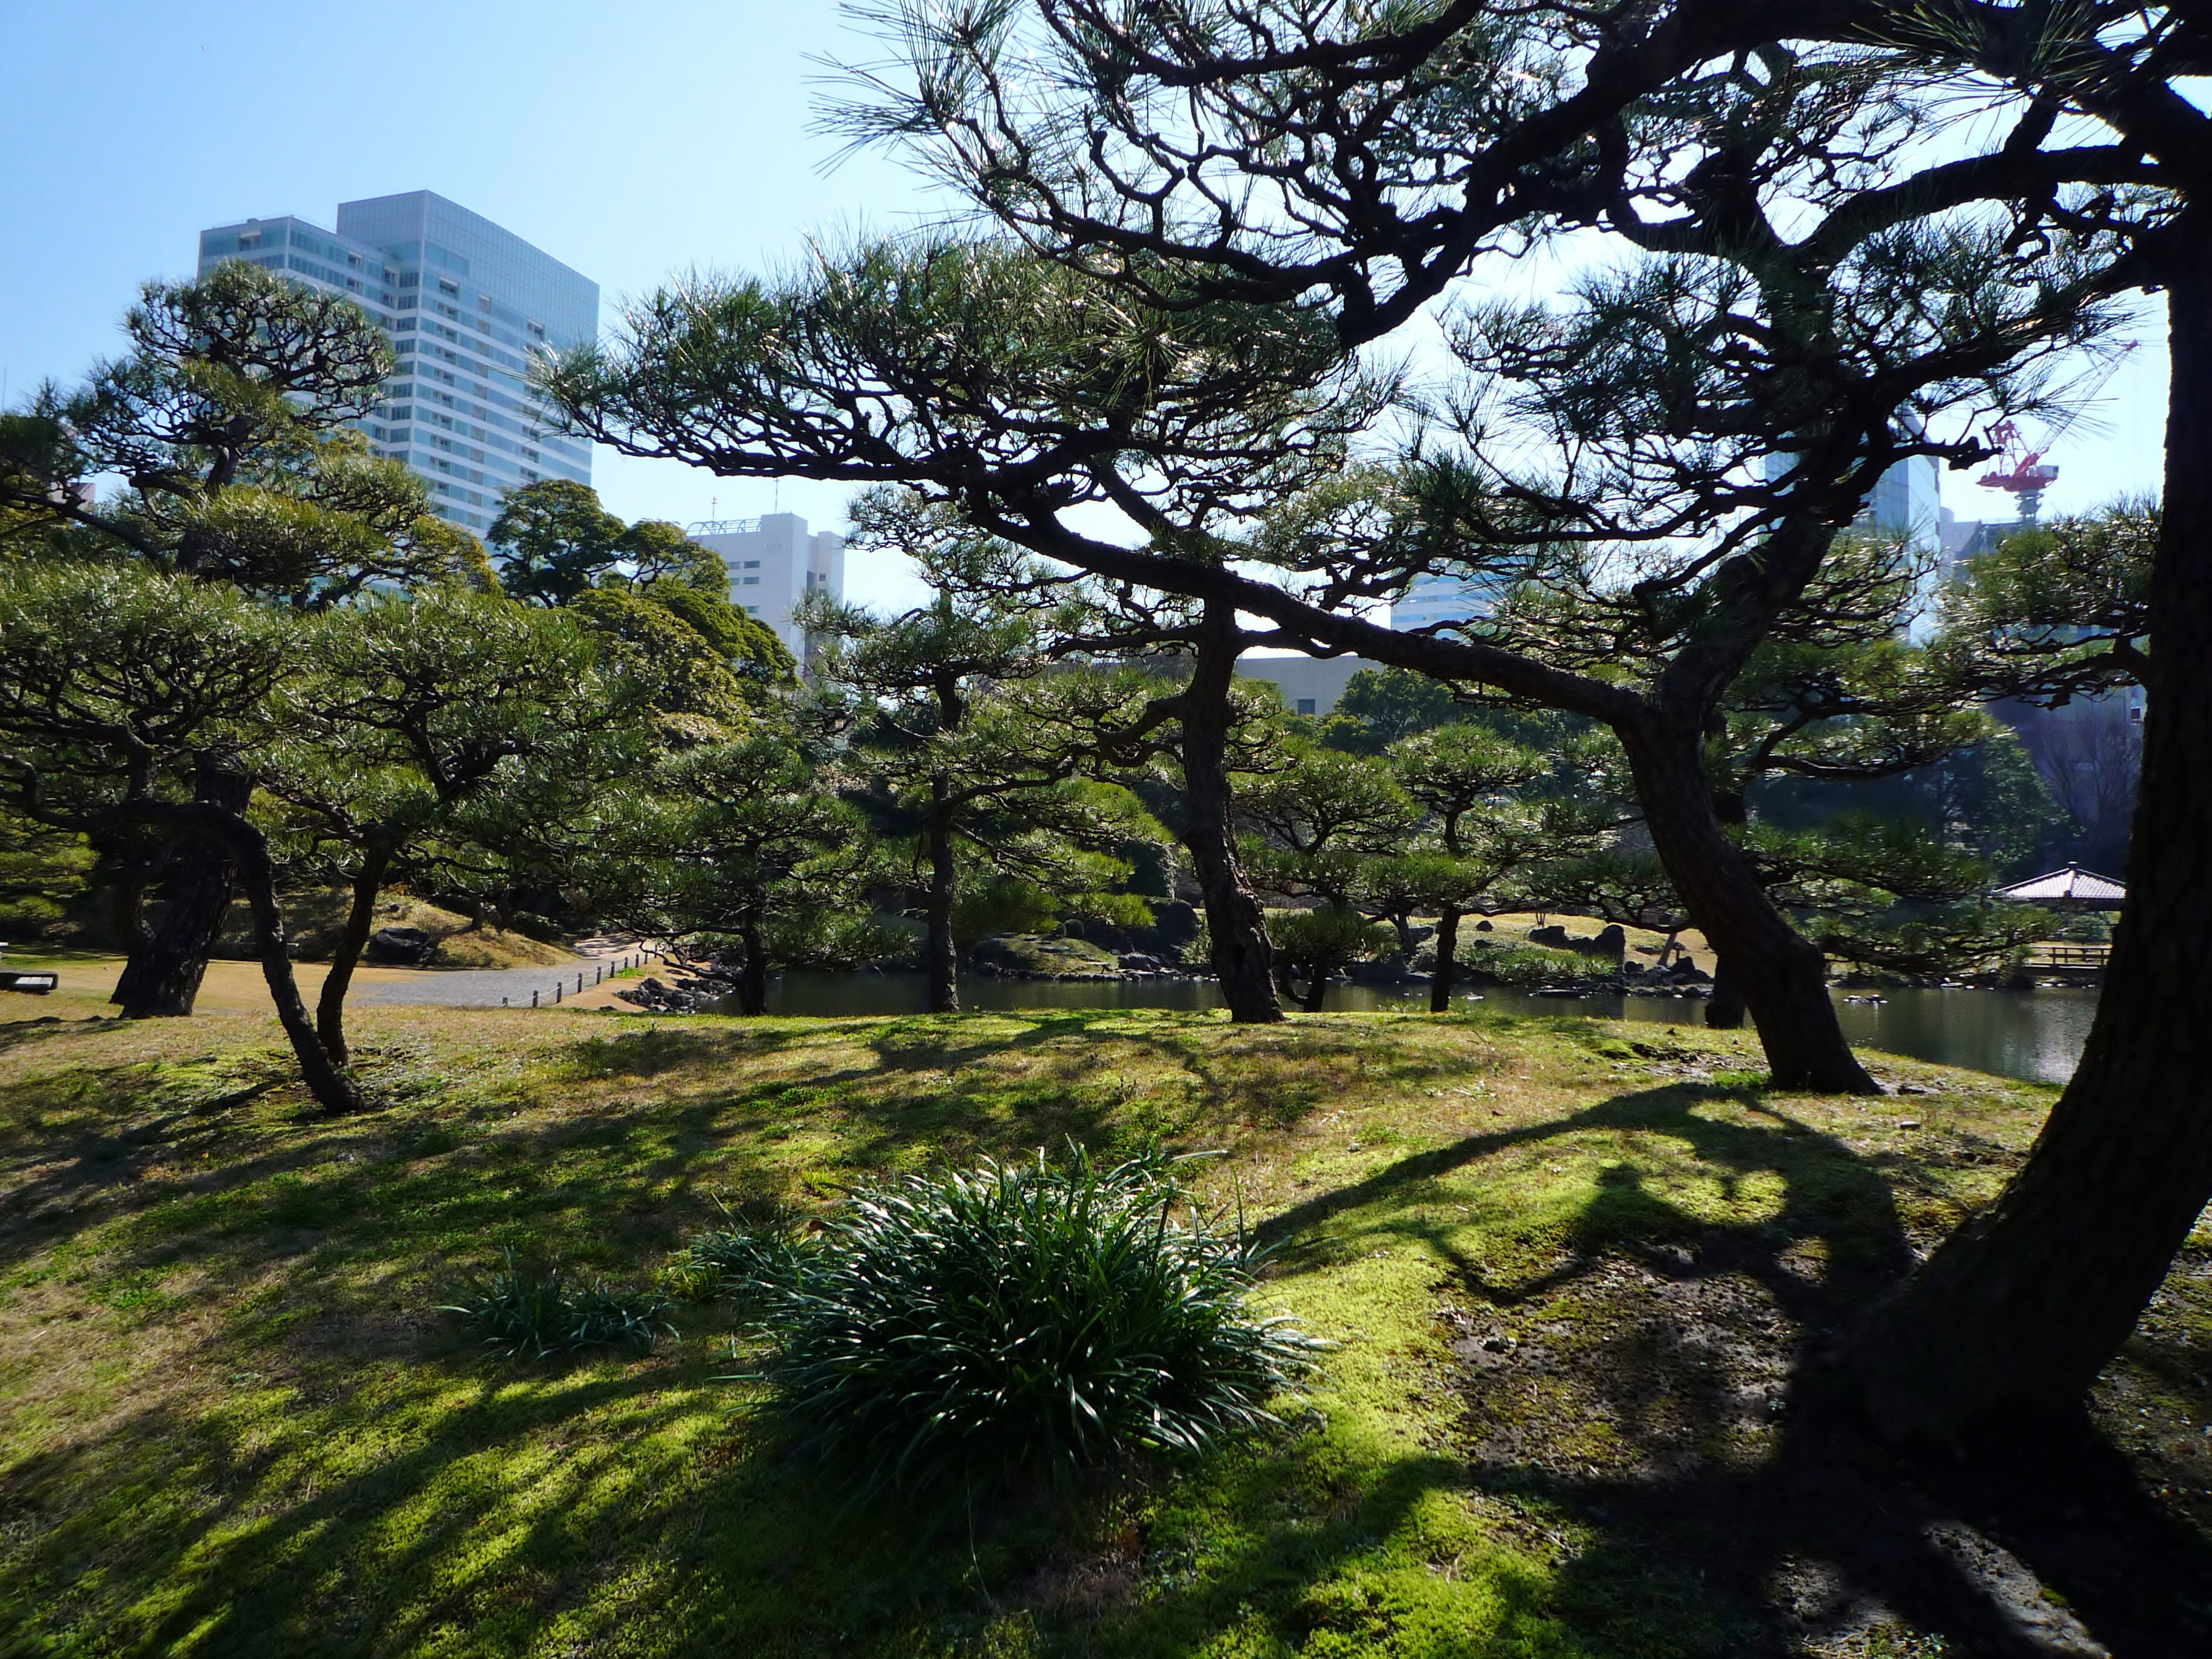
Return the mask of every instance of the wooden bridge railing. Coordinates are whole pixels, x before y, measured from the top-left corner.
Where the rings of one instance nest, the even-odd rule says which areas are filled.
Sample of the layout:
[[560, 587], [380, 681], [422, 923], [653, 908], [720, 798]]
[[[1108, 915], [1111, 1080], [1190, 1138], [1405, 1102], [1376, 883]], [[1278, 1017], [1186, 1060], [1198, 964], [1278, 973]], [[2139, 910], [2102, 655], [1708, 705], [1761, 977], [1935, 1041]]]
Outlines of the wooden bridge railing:
[[2088, 970], [2101, 969], [2107, 966], [2111, 951], [2109, 945], [2047, 943], [2036, 945], [2024, 965], [2034, 969]]

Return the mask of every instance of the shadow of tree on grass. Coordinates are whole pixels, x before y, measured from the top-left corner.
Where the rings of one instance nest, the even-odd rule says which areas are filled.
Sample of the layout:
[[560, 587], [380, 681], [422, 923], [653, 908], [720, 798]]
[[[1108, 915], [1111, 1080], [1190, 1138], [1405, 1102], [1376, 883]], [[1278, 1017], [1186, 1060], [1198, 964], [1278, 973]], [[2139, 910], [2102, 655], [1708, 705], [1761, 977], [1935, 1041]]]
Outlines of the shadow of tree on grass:
[[[1616, 1097], [1558, 1121], [1485, 1133], [1405, 1158], [1348, 1188], [1312, 1198], [1267, 1224], [1293, 1273], [1364, 1250], [1377, 1238], [1418, 1239], [1447, 1265], [1462, 1298], [1455, 1341], [1470, 1479], [1477, 1492], [1539, 1507], [1574, 1538], [1548, 1602], [1576, 1638], [1602, 1656], [1840, 1651], [1825, 1644], [1940, 1636], [1948, 1652], [2198, 1658], [2212, 1651], [2212, 1541], [2148, 1492], [2139, 1474], [2087, 1420], [2024, 1425], [1960, 1462], [1905, 1458], [1873, 1441], [1833, 1395], [1820, 1364], [1859, 1311], [1915, 1259], [1891, 1200], [1891, 1178], [1838, 1139], [1816, 1132], [1754, 1091], [1674, 1086]], [[1779, 1200], [1757, 1222], [1719, 1225], [1668, 1200], [1638, 1157], [1603, 1163], [1547, 1266], [1502, 1277], [1466, 1257], [1433, 1211], [1441, 1181], [1487, 1157], [1589, 1131], [1686, 1151], [1705, 1172], [1780, 1182]]]

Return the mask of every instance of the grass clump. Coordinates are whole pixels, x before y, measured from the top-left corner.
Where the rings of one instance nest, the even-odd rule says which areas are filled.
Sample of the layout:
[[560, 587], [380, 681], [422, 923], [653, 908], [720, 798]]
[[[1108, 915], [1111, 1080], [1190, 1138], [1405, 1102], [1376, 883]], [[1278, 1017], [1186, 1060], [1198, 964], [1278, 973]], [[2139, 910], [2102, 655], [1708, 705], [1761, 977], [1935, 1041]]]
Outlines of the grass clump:
[[817, 1450], [852, 1464], [863, 1490], [994, 1484], [1026, 1474], [1064, 1481], [1079, 1471], [1139, 1450], [1199, 1453], [1228, 1434], [1272, 1421], [1266, 1403], [1304, 1372], [1319, 1345], [1285, 1316], [1256, 1316], [1246, 1304], [1257, 1259], [1246, 1237], [1198, 1212], [1176, 1174], [1179, 1161], [1154, 1152], [1104, 1168], [1079, 1152], [1063, 1165], [984, 1163], [972, 1170], [902, 1178], [866, 1188], [812, 1241], [793, 1250], [770, 1241], [750, 1255], [732, 1252], [726, 1280], [758, 1298], [778, 1345], [768, 1368], [783, 1406]]
[[795, 1281], [806, 1243], [800, 1217], [781, 1203], [753, 1201], [733, 1211], [723, 1206], [724, 1225], [694, 1236], [685, 1248], [671, 1257], [659, 1273], [661, 1285], [684, 1300], [701, 1301], [722, 1294], [741, 1302], [757, 1298], [764, 1286], [787, 1287]]
[[599, 1279], [574, 1278], [559, 1267], [518, 1262], [510, 1251], [501, 1270], [470, 1284], [462, 1299], [439, 1310], [459, 1315], [482, 1334], [486, 1342], [506, 1357], [544, 1358], [602, 1347], [649, 1351], [662, 1335], [674, 1334], [665, 1317], [670, 1304], [665, 1296], [616, 1288]]

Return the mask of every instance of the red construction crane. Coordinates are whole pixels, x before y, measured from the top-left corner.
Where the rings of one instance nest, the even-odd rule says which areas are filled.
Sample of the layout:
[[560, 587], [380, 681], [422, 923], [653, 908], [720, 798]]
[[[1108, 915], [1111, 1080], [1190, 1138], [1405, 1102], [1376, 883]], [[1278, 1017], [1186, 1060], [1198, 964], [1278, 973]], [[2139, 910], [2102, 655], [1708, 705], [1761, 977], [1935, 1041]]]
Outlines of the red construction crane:
[[2077, 388], [2072, 409], [2047, 428], [2035, 448], [2027, 447], [2026, 438], [2016, 422], [2008, 418], [1990, 428], [1987, 436], [1998, 448], [2002, 467], [1984, 475], [1977, 482], [1984, 487], [2006, 489], [2016, 495], [2020, 520], [2033, 524], [2039, 516], [2043, 492], [2059, 475], [2059, 467], [2044, 463], [2043, 458], [2078, 420], [2092, 399], [2118, 371], [2138, 343], [2130, 340], [2120, 346]]

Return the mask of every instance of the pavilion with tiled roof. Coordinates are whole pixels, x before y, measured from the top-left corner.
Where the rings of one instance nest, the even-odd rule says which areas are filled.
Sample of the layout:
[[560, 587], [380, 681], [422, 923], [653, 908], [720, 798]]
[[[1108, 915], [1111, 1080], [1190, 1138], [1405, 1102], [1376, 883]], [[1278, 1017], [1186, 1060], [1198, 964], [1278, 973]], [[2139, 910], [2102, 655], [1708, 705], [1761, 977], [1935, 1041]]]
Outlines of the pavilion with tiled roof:
[[2124, 884], [2070, 863], [2062, 869], [1995, 890], [1995, 896], [2016, 902], [2086, 910], [2118, 909], [2125, 902]]

